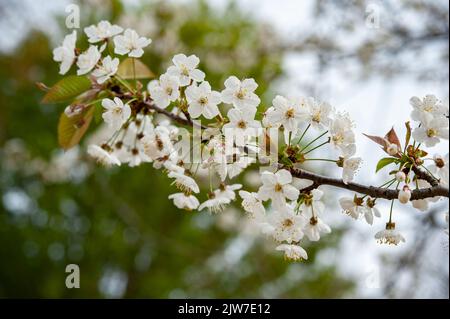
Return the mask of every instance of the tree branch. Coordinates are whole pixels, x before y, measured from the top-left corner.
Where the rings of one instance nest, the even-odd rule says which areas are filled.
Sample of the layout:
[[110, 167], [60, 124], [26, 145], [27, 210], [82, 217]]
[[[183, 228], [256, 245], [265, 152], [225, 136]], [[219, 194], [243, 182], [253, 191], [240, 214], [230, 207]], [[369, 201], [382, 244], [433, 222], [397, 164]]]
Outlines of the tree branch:
[[[397, 199], [399, 191], [391, 189], [364, 185], [356, 183], [351, 183], [345, 184], [342, 179], [331, 178], [300, 169], [290, 168], [289, 170], [293, 176], [309, 180], [314, 183], [310, 186], [299, 191], [304, 192], [308, 192], [322, 185], [328, 185], [356, 192], [362, 194], [370, 196], [373, 198], [381, 198], [389, 200]], [[430, 198], [437, 196], [449, 197], [449, 189], [441, 186], [437, 180], [426, 172], [423, 171], [418, 168], [413, 168], [414, 173], [421, 179], [428, 181], [433, 187], [415, 190], [412, 191], [411, 200], [416, 200]], [[145, 101], [144, 104], [153, 110], [168, 117], [178, 123], [189, 126], [198, 125], [190, 119], [186, 119], [170, 112], [155, 105], [150, 101]], [[200, 125], [201, 129], [205, 129], [206, 127]]]
[[[397, 190], [371, 186], [367, 186], [356, 183], [351, 183], [345, 184], [342, 179], [337, 179], [324, 176], [313, 173], [300, 169], [290, 169], [292, 175], [296, 177], [313, 181], [313, 185], [310, 186], [301, 190], [303, 192], [309, 191], [321, 185], [328, 185], [353, 191], [370, 196], [374, 198], [381, 198], [390, 200], [398, 198], [399, 191]], [[437, 196], [449, 197], [449, 189], [438, 184], [429, 188], [414, 190], [412, 192], [411, 200], [416, 200], [429, 198]], [[424, 171], [422, 174], [426, 174]], [[421, 175], [421, 177], [425, 175]]]
[[154, 110], [155, 111], [160, 114], [162, 114], [168, 117], [174, 121], [180, 124], [187, 126], [194, 126], [194, 125], [203, 129], [206, 129], [206, 127], [198, 124], [193, 121], [189, 118], [183, 118], [171, 112], [157, 106], [153, 103], [150, 101], [144, 101], [143, 103], [150, 109]]

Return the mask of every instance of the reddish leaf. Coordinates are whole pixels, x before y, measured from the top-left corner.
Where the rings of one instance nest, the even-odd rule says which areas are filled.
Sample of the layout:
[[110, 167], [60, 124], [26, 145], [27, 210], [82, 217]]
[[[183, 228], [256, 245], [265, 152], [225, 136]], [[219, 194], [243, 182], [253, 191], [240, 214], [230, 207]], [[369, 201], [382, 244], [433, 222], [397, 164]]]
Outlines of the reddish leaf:
[[384, 149], [386, 149], [387, 145], [386, 140], [384, 138], [377, 136], [368, 135], [363, 133], [363, 135], [364, 135], [373, 141], [378, 144]]
[[397, 135], [394, 129], [395, 128], [391, 128], [391, 130], [386, 134], [385, 139], [389, 141], [392, 144], [396, 144], [400, 150], [401, 148], [401, 144]]

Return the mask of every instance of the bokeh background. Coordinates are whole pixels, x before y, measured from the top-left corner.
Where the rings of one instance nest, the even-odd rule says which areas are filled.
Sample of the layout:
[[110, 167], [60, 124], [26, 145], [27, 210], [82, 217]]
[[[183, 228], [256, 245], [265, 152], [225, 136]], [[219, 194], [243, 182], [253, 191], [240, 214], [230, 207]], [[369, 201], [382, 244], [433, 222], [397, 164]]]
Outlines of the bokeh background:
[[[449, 5], [447, 0], [374, 1], [362, 0], [335, 1], [309, 0], [171, 1], [89, 0], [83, 1], [39, 0], [0, 0], [0, 297], [85, 298], [230, 298], [256, 297], [268, 298], [448, 298], [449, 255], [444, 215], [448, 210], [448, 201], [439, 201], [425, 214], [408, 207], [396, 206], [395, 219], [407, 242], [399, 247], [385, 247], [377, 244], [372, 236], [386, 223], [382, 217], [370, 227], [362, 221], [351, 222], [336, 205], [340, 192], [330, 189], [324, 218], [333, 228], [333, 233], [307, 248], [310, 258], [306, 263], [288, 263], [274, 250], [275, 244], [258, 235], [237, 206], [216, 215], [178, 211], [166, 197], [174, 191], [168, 179], [148, 165], [133, 169], [124, 167], [107, 170], [92, 163], [85, 155], [87, 141], [98, 134], [93, 126], [81, 146], [64, 153], [57, 147], [56, 122], [65, 105], [41, 105], [42, 92], [36, 88], [36, 81], [52, 85], [59, 79], [58, 67], [52, 60], [51, 51], [69, 31], [65, 26], [66, 6], [73, 2], [80, 5], [82, 28], [105, 18], [154, 39], [143, 59], [157, 75], [164, 71], [173, 55], [180, 52], [198, 55], [213, 87], [220, 90], [227, 76], [254, 77], [259, 84], [258, 92], [266, 108], [276, 93], [312, 95], [328, 101], [339, 110], [347, 110], [355, 121], [359, 154], [365, 160], [356, 181], [380, 185], [387, 175], [374, 175], [374, 166], [383, 153], [362, 136], [363, 132], [381, 135], [394, 125], [401, 135], [410, 112], [409, 97], [433, 94], [448, 100], [449, 32]], [[65, 266], [71, 263], [79, 264], [81, 271], [81, 289], [65, 288]], [[338, 171], [326, 165], [314, 165], [311, 169], [331, 175], [339, 175]], [[255, 172], [248, 172], [241, 181], [254, 188]], [[433, 149], [431, 154], [448, 152], [448, 141]], [[388, 212], [387, 203], [382, 204], [384, 218]]]

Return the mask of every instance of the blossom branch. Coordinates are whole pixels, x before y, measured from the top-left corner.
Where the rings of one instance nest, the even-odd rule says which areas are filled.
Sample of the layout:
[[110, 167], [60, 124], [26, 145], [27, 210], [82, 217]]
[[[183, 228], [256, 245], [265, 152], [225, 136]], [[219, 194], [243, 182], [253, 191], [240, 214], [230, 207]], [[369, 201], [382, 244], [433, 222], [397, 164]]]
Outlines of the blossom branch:
[[[299, 191], [306, 193], [322, 185], [328, 185], [357, 192], [361, 194], [368, 195], [374, 198], [381, 198], [389, 200], [393, 200], [398, 198], [399, 190], [395, 190], [386, 188], [372, 186], [368, 186], [352, 182], [345, 184], [342, 179], [338, 179], [324, 176], [301, 169], [290, 169], [292, 175], [296, 177], [306, 179], [312, 181], [313, 184]], [[411, 200], [417, 200], [431, 198], [437, 196], [449, 197], [449, 189], [439, 185], [439, 182], [432, 176], [426, 172], [414, 166], [413, 171], [420, 179], [423, 179], [430, 183], [433, 187], [414, 190], [412, 192]], [[164, 109], [160, 108], [149, 101], [146, 101], [145, 104], [151, 109], [170, 118], [175, 121], [181, 124], [191, 126], [196, 124], [192, 120], [183, 118]]]
[[[317, 174], [301, 169], [291, 169], [291, 174], [296, 177], [313, 181], [312, 185], [301, 190], [303, 192], [311, 191], [321, 185], [328, 185], [353, 191], [370, 196], [374, 198], [381, 198], [389, 200], [393, 200], [398, 198], [399, 191], [385, 188], [364, 185], [352, 182], [345, 184], [342, 179], [331, 178]], [[449, 189], [439, 185], [436, 185], [429, 188], [420, 189], [412, 191], [411, 200], [416, 200], [430, 198], [437, 196], [449, 197]], [[421, 178], [427, 176], [425, 172], [421, 171]], [[427, 180], [433, 177], [429, 176], [428, 175]]]

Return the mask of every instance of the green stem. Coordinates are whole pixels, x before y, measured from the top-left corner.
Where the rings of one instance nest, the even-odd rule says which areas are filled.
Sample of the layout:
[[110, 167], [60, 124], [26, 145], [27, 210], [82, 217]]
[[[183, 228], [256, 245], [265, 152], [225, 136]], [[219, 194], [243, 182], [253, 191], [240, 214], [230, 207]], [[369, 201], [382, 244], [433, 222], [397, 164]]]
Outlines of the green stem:
[[434, 179], [439, 180], [439, 179], [435, 177], [433, 173], [429, 172], [431, 171], [423, 165], [420, 166], [425, 169]]
[[325, 145], [329, 143], [330, 143], [329, 139], [328, 141], [321, 144], [317, 146], [305, 153], [303, 154], [305, 155]]
[[338, 161], [336, 160], [328, 159], [312, 158], [307, 158], [309, 159], [305, 159], [305, 161], [320, 161], [331, 162], [335, 163]]
[[322, 137], [329, 132], [327, 131], [326, 131], [310, 142], [304, 147], [299, 151], [302, 152], [311, 145]]
[[308, 125], [302, 134], [299, 139], [296, 143], [297, 144], [299, 144], [302, 140], [305, 135], [311, 126], [311, 124], [308, 124]]
[[392, 223], [392, 219], [393, 211], [394, 200], [392, 200], [391, 203], [390, 210], [389, 219], [389, 223]]

